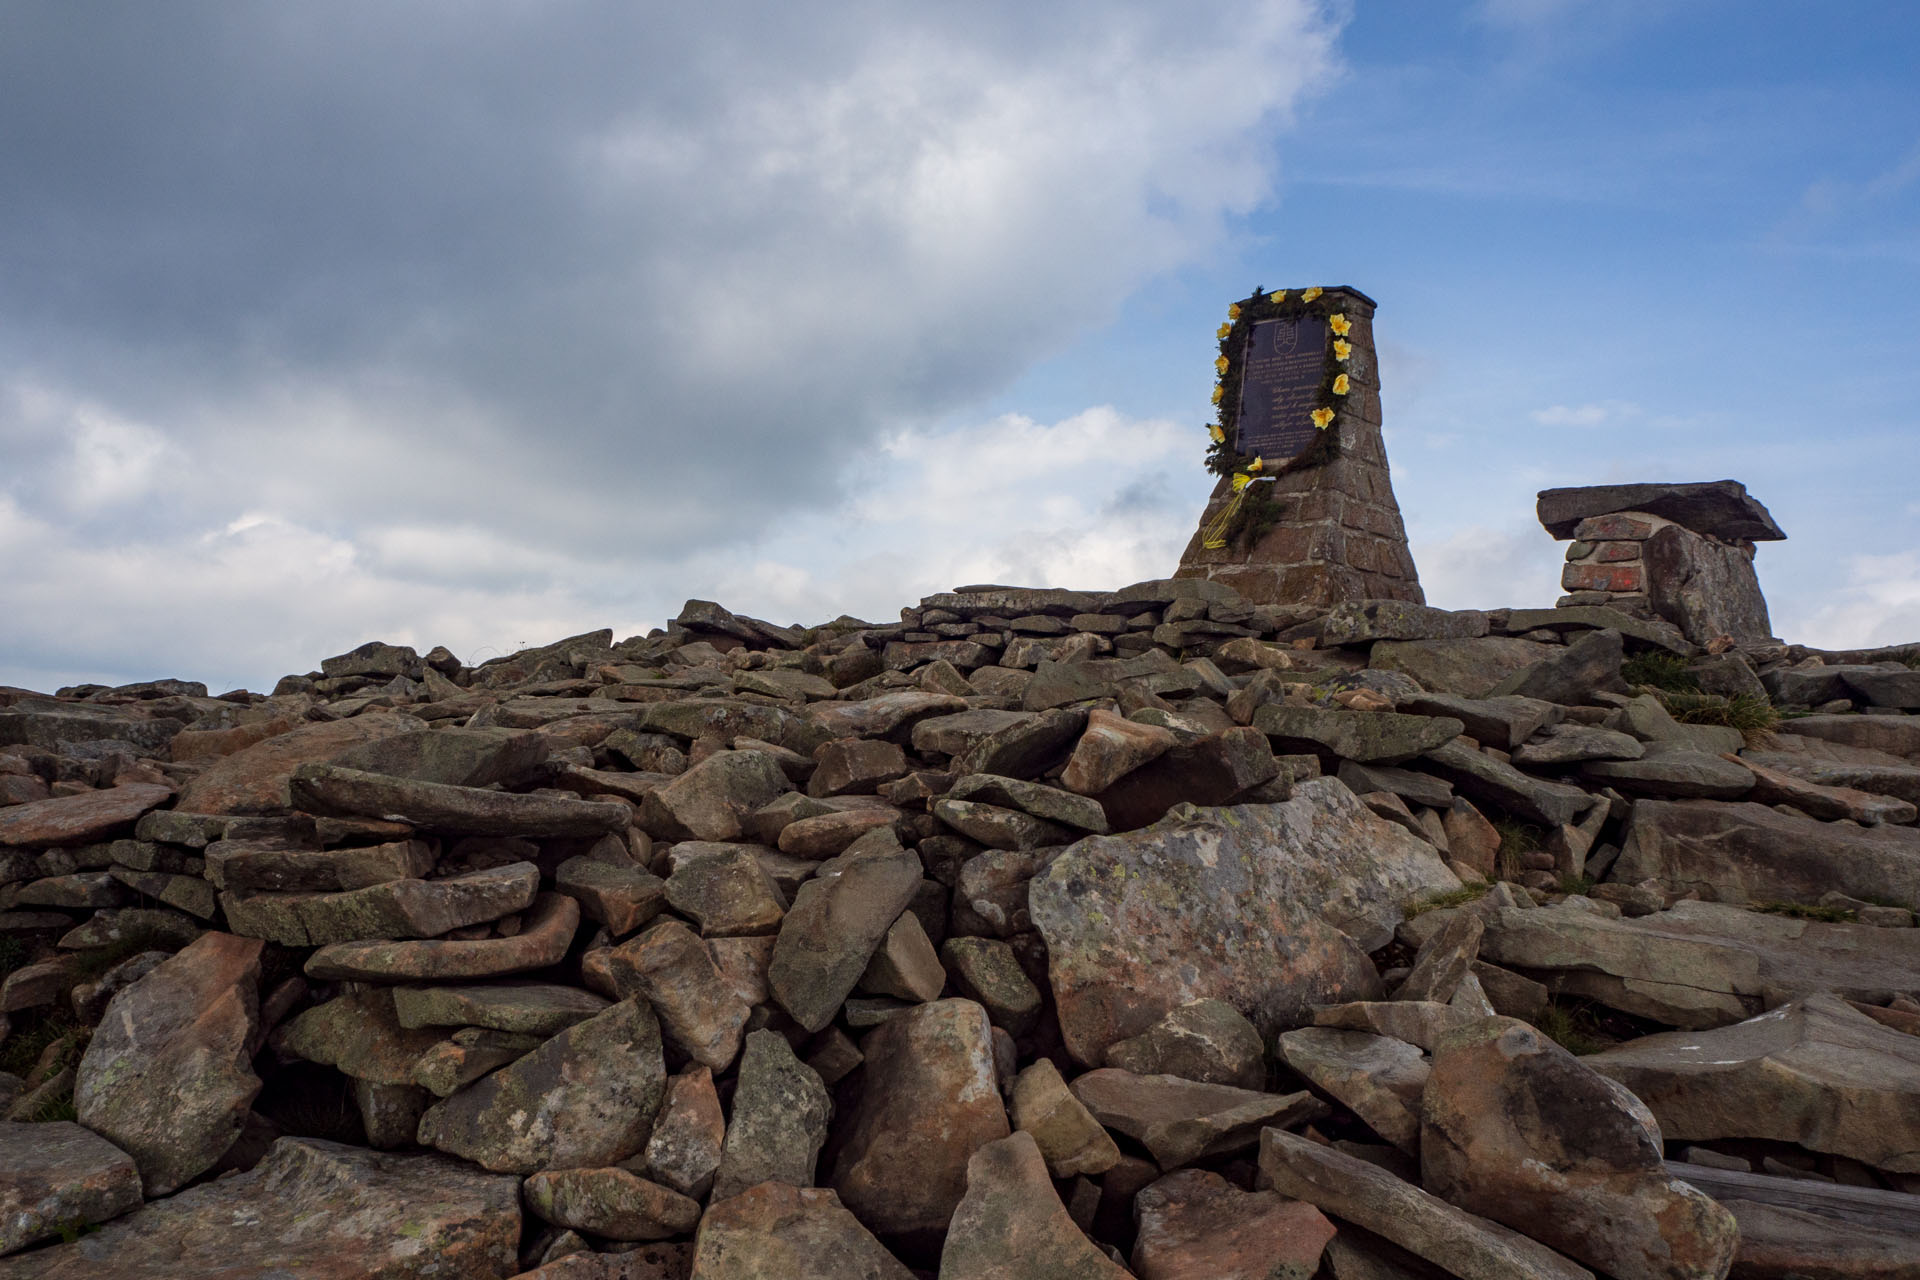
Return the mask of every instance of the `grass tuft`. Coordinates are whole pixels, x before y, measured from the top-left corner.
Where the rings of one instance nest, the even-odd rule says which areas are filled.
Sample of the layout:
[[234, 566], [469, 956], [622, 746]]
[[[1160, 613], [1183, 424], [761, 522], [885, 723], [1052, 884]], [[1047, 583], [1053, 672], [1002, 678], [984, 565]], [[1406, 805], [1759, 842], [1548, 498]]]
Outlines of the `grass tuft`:
[[1411, 919], [1432, 910], [1456, 907], [1478, 899], [1491, 890], [1491, 883], [1483, 882], [1464, 884], [1456, 889], [1444, 891], [1408, 905], [1405, 910], [1407, 919]]
[[1717, 725], [1740, 730], [1747, 747], [1760, 748], [1769, 745], [1782, 717], [1769, 701], [1753, 695], [1724, 696], [1699, 693], [1671, 693], [1660, 696], [1662, 703], [1675, 720], [1684, 724]]
[[1536, 1025], [1541, 1032], [1576, 1056], [1583, 1056], [1601, 1051], [1609, 1046], [1609, 1042], [1595, 1035], [1589, 1026], [1590, 1020], [1583, 1008], [1570, 1009], [1559, 1004], [1550, 1004], [1540, 1017]]
[[1500, 880], [1516, 881], [1525, 869], [1522, 861], [1524, 855], [1542, 850], [1546, 835], [1543, 828], [1511, 818], [1503, 817], [1492, 822], [1500, 837], [1496, 873]]
[[25, 1011], [14, 1015], [16, 1025], [0, 1049], [0, 1070], [23, 1077], [33, 1069], [49, 1046], [63, 1039], [70, 1040], [62, 1055], [63, 1059], [76, 1056], [83, 1029], [75, 1022], [71, 1013], [49, 1007]]
[[1561, 877], [1557, 886], [1558, 892], [1571, 896], [1588, 894], [1594, 887], [1597, 882], [1594, 878], [1584, 875], [1567, 874]]
[[1650, 651], [1629, 657], [1623, 662], [1621, 670], [1622, 677], [1629, 685], [1666, 693], [1699, 693], [1697, 677], [1689, 670], [1686, 659], [1666, 651]]

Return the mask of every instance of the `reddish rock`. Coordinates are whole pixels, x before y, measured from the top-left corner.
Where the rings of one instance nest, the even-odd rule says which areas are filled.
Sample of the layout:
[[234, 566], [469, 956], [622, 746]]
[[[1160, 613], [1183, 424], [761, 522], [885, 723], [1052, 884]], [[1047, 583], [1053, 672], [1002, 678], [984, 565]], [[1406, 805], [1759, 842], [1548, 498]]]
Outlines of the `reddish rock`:
[[355, 747], [401, 733], [425, 732], [426, 723], [410, 715], [371, 712], [343, 720], [309, 723], [226, 756], [193, 779], [181, 793], [178, 809], [184, 812], [214, 814], [270, 814], [289, 808], [292, 803], [289, 787], [293, 773], [301, 764], [326, 761]]
[[146, 1195], [164, 1195], [211, 1168], [239, 1136], [261, 1084], [250, 1065], [258, 1023], [259, 940], [209, 932], [112, 998], [77, 1070], [73, 1099], [79, 1121], [128, 1152], [139, 1166]]
[[997, 1084], [989, 1026], [985, 1011], [972, 1001], [949, 998], [899, 1012], [871, 1033], [863, 1045], [866, 1062], [864, 1088], [830, 1181], [851, 1211], [869, 1228], [884, 1235], [937, 1232], [944, 1228], [965, 1191], [968, 1159], [984, 1144], [1006, 1136], [1010, 1129]]
[[0, 847], [35, 847], [76, 845], [101, 840], [173, 798], [173, 790], [166, 786], [139, 783], [34, 801], [0, 809]]
[[940, 1280], [1128, 1280], [1127, 1270], [1110, 1260], [1073, 1222], [1055, 1190], [1038, 1147], [1029, 1133], [1019, 1132], [978, 1149], [967, 1164], [966, 1193], [952, 1216], [941, 1256]]
[[556, 893], [539, 894], [520, 932], [511, 937], [468, 940], [366, 941], [339, 943], [319, 948], [307, 960], [304, 971], [311, 978], [385, 981], [491, 977], [542, 969], [563, 960], [577, 931], [581, 912], [575, 899]]
[[1218, 1174], [1192, 1169], [1173, 1173], [1140, 1191], [1134, 1205], [1140, 1228], [1130, 1260], [1140, 1280], [1309, 1280], [1317, 1272], [1322, 1254], [1336, 1227], [1314, 1206], [1267, 1191], [1248, 1193], [1237, 1189]]

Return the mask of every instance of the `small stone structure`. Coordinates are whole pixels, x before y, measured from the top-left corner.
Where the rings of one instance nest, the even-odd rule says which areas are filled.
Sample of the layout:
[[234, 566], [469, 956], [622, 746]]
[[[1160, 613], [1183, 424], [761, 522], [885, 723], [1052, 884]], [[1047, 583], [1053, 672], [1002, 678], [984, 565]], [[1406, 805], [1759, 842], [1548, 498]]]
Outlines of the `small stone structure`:
[[1219, 549], [1205, 548], [1202, 532], [1234, 497], [1230, 478], [1223, 477], [1212, 493], [1175, 576], [1219, 581], [1253, 604], [1328, 606], [1350, 600], [1385, 599], [1425, 604], [1391, 482], [1381, 430], [1380, 382], [1372, 326], [1375, 301], [1344, 285], [1323, 291], [1344, 304], [1344, 313], [1351, 321], [1349, 371], [1354, 386], [1336, 427], [1338, 446], [1329, 460], [1287, 471], [1257, 489], [1281, 507], [1277, 518], [1262, 531], [1241, 534]]
[[1756, 542], [1787, 537], [1764, 507], [1738, 481], [1675, 484], [1650, 483], [1553, 489], [1538, 494], [1538, 519], [1556, 539], [1571, 539], [1563, 572], [1560, 606], [1605, 605], [1636, 616], [1666, 619], [1699, 645], [1725, 635], [1737, 640], [1771, 638], [1768, 610], [1753, 567]]

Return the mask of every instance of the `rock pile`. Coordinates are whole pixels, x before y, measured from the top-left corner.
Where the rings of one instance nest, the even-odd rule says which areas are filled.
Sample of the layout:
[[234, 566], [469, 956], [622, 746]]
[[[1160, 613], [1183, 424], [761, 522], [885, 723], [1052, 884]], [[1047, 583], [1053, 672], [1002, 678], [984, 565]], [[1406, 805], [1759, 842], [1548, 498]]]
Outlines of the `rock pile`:
[[1920, 1276], [1920, 647], [1838, 655], [1758, 640], [1699, 647], [1671, 625], [1596, 606], [1456, 613], [1385, 600], [1310, 609], [1250, 605], [1217, 582], [1170, 579], [1107, 592], [974, 587], [928, 598], [892, 623], [778, 627], [695, 600], [667, 630], [619, 642], [602, 630], [468, 668], [448, 653], [369, 643], [259, 696], [179, 682], [0, 693], [0, 1002], [0, 1276], [535, 1277], [572, 1280], [1127, 1277], [1154, 1279]]

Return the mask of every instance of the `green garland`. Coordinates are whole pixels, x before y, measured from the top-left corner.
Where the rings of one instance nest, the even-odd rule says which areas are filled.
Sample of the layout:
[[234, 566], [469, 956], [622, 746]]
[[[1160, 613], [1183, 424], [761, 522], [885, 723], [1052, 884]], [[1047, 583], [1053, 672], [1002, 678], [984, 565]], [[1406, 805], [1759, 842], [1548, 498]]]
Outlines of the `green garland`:
[[[1247, 472], [1256, 459], [1234, 451], [1235, 426], [1239, 410], [1241, 360], [1252, 325], [1266, 320], [1315, 316], [1333, 322], [1337, 315], [1345, 321], [1345, 300], [1320, 288], [1267, 292], [1257, 287], [1249, 297], [1232, 305], [1218, 335], [1221, 364], [1216, 394], [1217, 416], [1205, 463], [1207, 470], [1222, 477]], [[1316, 400], [1329, 419], [1321, 427], [1317, 440], [1299, 456], [1284, 463], [1263, 463], [1258, 474], [1273, 475], [1323, 465], [1339, 455], [1338, 431], [1346, 395], [1336, 389], [1337, 381], [1348, 373], [1348, 359], [1338, 352], [1352, 350], [1346, 335], [1333, 333], [1324, 356], [1323, 376]], [[1269, 528], [1279, 505], [1264, 497], [1251, 500], [1245, 505], [1277, 508], [1265, 521]]]

